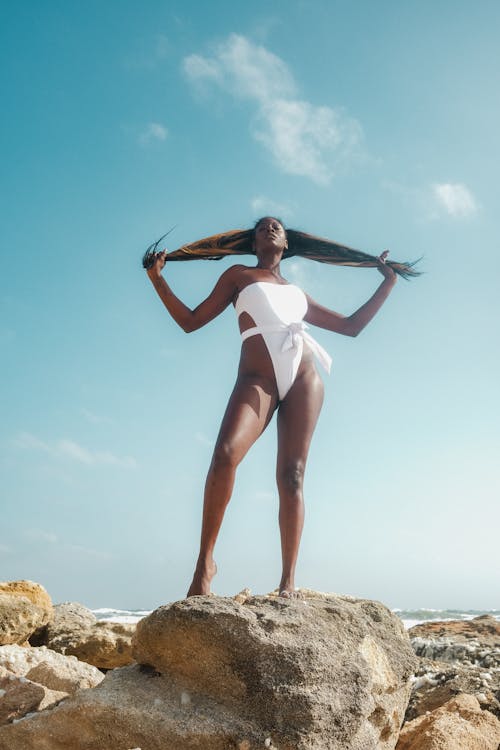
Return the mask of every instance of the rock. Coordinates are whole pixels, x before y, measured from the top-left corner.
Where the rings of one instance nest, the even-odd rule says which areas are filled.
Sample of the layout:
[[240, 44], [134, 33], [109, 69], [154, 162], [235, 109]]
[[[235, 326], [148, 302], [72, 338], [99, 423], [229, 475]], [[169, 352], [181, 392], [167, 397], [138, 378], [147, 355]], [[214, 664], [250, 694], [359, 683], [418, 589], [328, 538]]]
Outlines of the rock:
[[76, 602], [67, 602], [53, 606], [53, 618], [48, 626], [34, 634], [30, 639], [30, 644], [33, 646], [49, 645], [49, 640], [55, 640], [60, 637], [64, 640], [68, 633], [77, 632], [88, 628], [95, 624], [97, 620], [91, 610]]
[[410, 722], [403, 727], [397, 746], [397, 750], [498, 750], [500, 739], [500, 721], [488, 711], [482, 711], [476, 697], [462, 693], [437, 709]]
[[413, 647], [417, 655], [431, 659], [451, 663], [462, 663], [473, 666], [479, 666], [486, 670], [500, 669], [500, 622], [487, 614], [468, 621], [450, 621], [425, 623], [411, 628], [409, 632]]
[[102, 669], [110, 669], [131, 664], [133, 660], [131, 649], [132, 636], [135, 630], [135, 624], [121, 623], [112, 623], [104, 621], [97, 621], [92, 612], [78, 603], [65, 603], [55, 607], [54, 621], [47, 627], [45, 643], [50, 649], [66, 655], [74, 655], [79, 659]]
[[24, 597], [31, 601], [35, 605], [47, 611], [47, 623], [53, 618], [53, 607], [51, 598], [43, 586], [28, 580], [20, 580], [11, 582], [0, 582], [0, 593]]
[[46, 609], [32, 603], [32, 601], [26, 597], [14, 594], [0, 593], [0, 645], [13, 644], [24, 644], [32, 634], [47, 623], [48, 614]]
[[490, 615], [483, 615], [469, 620], [432, 621], [419, 624], [413, 627], [409, 631], [410, 637], [424, 637], [433, 638], [448, 637], [468, 639], [479, 639], [483, 644], [500, 646], [500, 622]]
[[78, 690], [96, 686], [103, 678], [103, 674], [96, 668], [79, 660], [73, 656], [65, 656], [50, 650], [44, 646], [40, 647], [23, 648], [15, 645], [0, 646], [0, 665], [16, 676], [26, 678], [41, 684], [50, 689], [72, 694]]
[[410, 679], [416, 663], [406, 632], [398, 618], [380, 603], [333, 595], [320, 596], [308, 593], [304, 601], [265, 597], [248, 597], [244, 603], [217, 597], [195, 597], [160, 608], [139, 623], [134, 638], [134, 655], [148, 666], [134, 665], [110, 671], [98, 687], [78, 693], [52, 710], [0, 729], [0, 750], [66, 750], [75, 736], [86, 750], [139, 747], [145, 750], [254, 750], [267, 747], [282, 750], [394, 750], [410, 690]]
[[500, 670], [492, 670], [488, 672], [479, 667], [433, 661], [428, 659], [421, 659], [415, 674], [411, 697], [404, 721], [409, 721], [429, 711], [433, 711], [454, 697], [462, 693], [472, 694], [476, 697], [482, 709], [488, 710], [500, 719]]
[[44, 709], [56, 704], [66, 697], [67, 693], [53, 691], [41, 685], [14, 674], [0, 666], [0, 726], [22, 717], [31, 712]]

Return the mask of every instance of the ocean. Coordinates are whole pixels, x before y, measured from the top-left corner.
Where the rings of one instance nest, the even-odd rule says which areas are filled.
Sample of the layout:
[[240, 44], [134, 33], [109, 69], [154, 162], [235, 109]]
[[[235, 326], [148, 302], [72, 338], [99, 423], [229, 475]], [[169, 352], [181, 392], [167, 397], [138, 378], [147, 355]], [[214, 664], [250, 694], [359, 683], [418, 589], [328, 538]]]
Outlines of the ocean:
[[[469, 620], [475, 617], [486, 614], [495, 617], [500, 623], [500, 610], [459, 610], [447, 609], [443, 610], [433, 609], [416, 609], [412, 610], [394, 609], [394, 613], [400, 617], [407, 629], [411, 628], [415, 625], [423, 622], [449, 620]], [[130, 623], [134, 623], [151, 613], [149, 610], [123, 610], [108, 608], [101, 608], [92, 610], [98, 620], [105, 620], [113, 622]]]

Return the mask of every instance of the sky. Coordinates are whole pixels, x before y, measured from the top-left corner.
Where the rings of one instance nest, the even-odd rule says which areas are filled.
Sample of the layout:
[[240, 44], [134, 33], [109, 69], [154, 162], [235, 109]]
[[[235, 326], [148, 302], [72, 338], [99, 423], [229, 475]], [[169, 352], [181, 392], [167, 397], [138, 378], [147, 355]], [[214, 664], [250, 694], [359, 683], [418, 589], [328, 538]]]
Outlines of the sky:
[[[222, 415], [235, 380], [240, 344], [232, 308], [201, 330], [186, 336], [164, 310], [139, 262], [146, 246], [172, 227], [169, 250], [216, 232], [249, 227], [260, 215], [278, 215], [289, 225], [375, 254], [388, 247], [393, 260], [421, 259], [419, 279], [398, 282], [376, 319], [354, 340], [318, 329], [313, 333], [333, 358], [332, 375], [325, 377], [325, 400], [305, 475], [306, 521], [295, 583], [303, 587], [381, 600], [392, 608], [499, 608], [499, 391], [498, 192], [500, 115], [498, 35], [500, 6], [497, 2], [326, 0], [185, 1], [32, 2], [3, 3], [0, 12], [2, 109], [1, 134], [0, 415], [0, 579], [32, 579], [44, 584], [55, 602], [77, 600], [90, 607], [151, 608], [185, 596], [197, 555], [204, 481]], [[281, 576], [275, 483], [276, 429], [274, 420], [242, 463], [215, 553], [219, 571], [212, 588], [219, 595], [232, 595], [246, 587], [259, 594], [274, 590]], [[324, 305], [348, 316], [368, 299], [382, 279], [375, 269], [347, 269], [292, 258], [282, 263], [282, 274]], [[206, 297], [230, 261], [168, 264], [164, 272], [176, 294], [192, 308]]]

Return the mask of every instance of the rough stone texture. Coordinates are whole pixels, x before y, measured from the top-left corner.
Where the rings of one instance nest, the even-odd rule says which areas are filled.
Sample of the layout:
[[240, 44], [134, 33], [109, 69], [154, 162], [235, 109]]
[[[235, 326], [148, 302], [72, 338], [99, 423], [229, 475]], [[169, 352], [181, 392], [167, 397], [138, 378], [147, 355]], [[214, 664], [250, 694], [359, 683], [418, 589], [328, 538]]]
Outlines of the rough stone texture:
[[11, 644], [25, 644], [29, 637], [39, 628], [43, 627], [48, 622], [48, 613], [46, 608], [33, 604], [31, 600], [24, 596], [14, 594], [0, 593], [0, 645]]
[[47, 614], [47, 623], [53, 618], [53, 607], [51, 598], [43, 586], [28, 580], [20, 580], [9, 582], [0, 582], [0, 593], [24, 597], [31, 601], [36, 606], [46, 610]]
[[19, 677], [24, 677], [41, 684], [53, 690], [73, 693], [77, 690], [94, 687], [102, 681], [104, 675], [99, 670], [91, 665], [80, 661], [75, 656], [65, 656], [44, 647], [23, 648], [15, 645], [0, 646], [0, 665]]
[[66, 655], [74, 655], [79, 659], [102, 669], [110, 669], [131, 664], [133, 660], [131, 649], [132, 636], [135, 630], [135, 624], [106, 622], [97, 620], [92, 612], [78, 603], [66, 603], [56, 606], [54, 620], [47, 628], [43, 643], [53, 650]]
[[406, 722], [414, 719], [428, 711], [433, 711], [454, 697], [462, 693], [474, 695], [482, 708], [488, 710], [500, 719], [500, 670], [485, 671], [483, 668], [456, 664], [449, 664], [422, 658], [416, 671], [409, 704], [405, 717]]
[[454, 698], [439, 708], [414, 720], [403, 727], [397, 746], [397, 750], [497, 750], [500, 742], [500, 721], [488, 711], [482, 711], [478, 702], [474, 696], [463, 694]]
[[481, 667], [487, 670], [492, 669], [500, 669], [500, 622], [487, 614], [468, 621], [431, 622], [418, 625], [408, 630], [415, 652], [420, 656], [435, 660], [451, 663], [460, 663]]
[[22, 717], [31, 712], [41, 710], [59, 702], [68, 695], [64, 692], [56, 692], [23, 677], [18, 676], [8, 671], [4, 667], [0, 667], [0, 726]]
[[84, 750], [141, 748], [147, 750], [251, 750], [267, 747], [282, 750], [394, 750], [410, 690], [410, 677], [417, 663], [401, 621], [380, 603], [340, 596], [307, 594], [304, 602], [267, 597], [247, 597], [243, 603], [216, 597], [196, 597], [160, 608], [139, 623], [134, 640], [135, 657], [150, 667], [135, 665], [111, 671], [97, 688], [78, 693], [51, 711], [0, 729], [0, 750], [66, 750], [75, 735]]

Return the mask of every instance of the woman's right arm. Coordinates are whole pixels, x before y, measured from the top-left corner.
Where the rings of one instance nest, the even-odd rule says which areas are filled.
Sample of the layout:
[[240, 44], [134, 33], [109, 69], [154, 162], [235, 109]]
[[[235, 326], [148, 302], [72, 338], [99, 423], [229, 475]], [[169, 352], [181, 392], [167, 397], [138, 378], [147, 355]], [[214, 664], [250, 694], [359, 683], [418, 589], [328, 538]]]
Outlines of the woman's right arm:
[[194, 331], [208, 323], [222, 312], [233, 300], [237, 291], [235, 280], [238, 266], [234, 266], [228, 269], [223, 273], [209, 296], [193, 310], [187, 307], [172, 291], [161, 273], [166, 261], [166, 251], [156, 254], [155, 262], [147, 271], [148, 276], [167, 310], [178, 325], [187, 333]]

